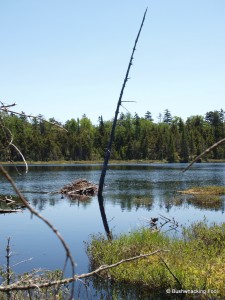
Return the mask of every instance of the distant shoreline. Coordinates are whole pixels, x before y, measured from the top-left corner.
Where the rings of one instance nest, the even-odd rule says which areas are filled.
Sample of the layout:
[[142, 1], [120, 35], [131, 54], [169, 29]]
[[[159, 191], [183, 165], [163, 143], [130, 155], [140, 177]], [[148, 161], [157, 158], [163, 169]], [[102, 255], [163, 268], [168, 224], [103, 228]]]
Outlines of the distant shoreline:
[[[53, 164], [63, 165], [68, 164], [74, 165], [75, 164], [81, 164], [85, 165], [92, 164], [103, 164], [103, 160], [95, 160], [91, 161], [91, 160], [71, 161], [66, 161], [64, 160], [60, 161], [56, 160], [58, 161], [27, 161], [28, 166], [29, 165], [40, 165], [44, 164], [48, 165]], [[110, 164], [151, 164], [155, 163], [160, 164], [171, 164], [164, 160], [163, 161], [155, 160], [110, 160], [109, 163]], [[219, 160], [209, 159], [208, 160], [204, 160], [200, 163], [225, 163], [224, 159]], [[0, 162], [0, 164], [5, 165], [24, 165], [24, 162], [18, 161], [20, 162], [12, 162], [14, 163], [6, 162]], [[175, 164], [181, 162], [174, 162]], [[185, 163], [183, 164], [187, 164], [189, 163]]]

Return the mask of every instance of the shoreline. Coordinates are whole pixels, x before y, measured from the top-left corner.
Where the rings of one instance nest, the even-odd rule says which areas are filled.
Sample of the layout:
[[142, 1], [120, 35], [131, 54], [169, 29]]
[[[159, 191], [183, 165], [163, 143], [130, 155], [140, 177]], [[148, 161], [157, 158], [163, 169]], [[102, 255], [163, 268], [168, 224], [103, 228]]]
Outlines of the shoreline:
[[[103, 164], [103, 160], [92, 160], [70, 161], [66, 161], [64, 160], [60, 161], [56, 160], [58, 161], [27, 161], [28, 166], [29, 165], [44, 165], [42, 164], [49, 165], [53, 164], [64, 165], [70, 165], [81, 164], [85, 165], [94, 164], [98, 165], [99, 164]], [[164, 160], [163, 161], [155, 160], [111, 160], [110, 159], [109, 164], [172, 164]], [[225, 159], [217, 160], [209, 159], [201, 162], [199, 163], [225, 163]], [[8, 165], [6, 166], [13, 165], [24, 165], [24, 161], [19, 161], [17, 162], [12, 162], [14, 163], [8, 162], [0, 162], [1, 165]], [[182, 163], [185, 165], [186, 164], [192, 163], [190, 162], [186, 163]], [[181, 162], [174, 162], [175, 164]]]

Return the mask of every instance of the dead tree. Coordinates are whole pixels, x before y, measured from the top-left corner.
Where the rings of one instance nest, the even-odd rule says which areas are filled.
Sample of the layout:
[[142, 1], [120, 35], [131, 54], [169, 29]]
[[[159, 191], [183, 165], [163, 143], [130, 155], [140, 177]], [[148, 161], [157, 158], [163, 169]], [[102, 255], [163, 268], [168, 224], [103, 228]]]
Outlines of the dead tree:
[[[108, 165], [108, 162], [110, 158], [112, 145], [114, 138], [115, 131], [119, 112], [119, 109], [122, 104], [123, 101], [122, 100], [123, 95], [126, 84], [129, 79], [129, 72], [132, 65], [135, 49], [136, 51], [136, 46], [141, 32], [144, 22], [147, 11], [147, 9], [146, 9], [144, 14], [140, 28], [134, 44], [134, 45], [130, 59], [127, 70], [122, 87], [117, 105], [116, 112], [115, 110], [115, 115], [108, 144], [105, 155], [104, 161], [100, 178], [99, 183], [98, 196], [102, 198], [102, 194], [104, 185], [105, 177]], [[128, 102], [130, 101], [125, 101]]]
[[191, 166], [203, 156], [207, 154], [212, 151], [212, 150], [225, 143], [225, 138], [222, 139], [211, 146], [204, 151], [193, 160], [183, 171], [184, 172], [188, 170], [188, 168], [189, 170]]

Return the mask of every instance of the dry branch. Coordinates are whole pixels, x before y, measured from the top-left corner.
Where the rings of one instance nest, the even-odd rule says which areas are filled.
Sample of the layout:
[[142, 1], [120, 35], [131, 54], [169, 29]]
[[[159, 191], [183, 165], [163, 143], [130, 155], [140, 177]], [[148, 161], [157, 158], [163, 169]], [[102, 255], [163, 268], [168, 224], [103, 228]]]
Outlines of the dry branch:
[[[26, 161], [22, 153], [19, 149], [13, 142], [13, 136], [11, 132], [8, 127], [7, 128], [2, 120], [1, 121], [1, 126], [6, 136], [6, 132], [4, 131], [7, 131], [10, 137], [10, 139], [8, 143], [7, 147], [11, 147], [10, 146], [14, 147], [17, 152], [19, 153], [22, 158], [26, 168], [26, 174], [28, 171], [28, 166]], [[19, 171], [18, 173], [20, 174]]]
[[23, 116], [25, 117], [34, 119], [43, 121], [50, 124], [58, 127], [63, 130], [67, 131], [67, 129], [66, 129], [56, 122], [51, 122], [46, 120], [41, 116], [34, 116], [30, 114], [20, 113], [7, 109], [10, 107], [16, 106], [16, 103], [14, 103], [10, 105], [6, 105], [1, 102], [0, 102], [2, 105], [0, 106], [0, 110], [5, 112], [7, 113], [11, 113], [15, 115]]
[[140, 255], [126, 259], [124, 259], [120, 261], [110, 265], [103, 265], [91, 272], [78, 275], [74, 275], [73, 277], [60, 280], [44, 282], [39, 284], [35, 283], [35, 284], [30, 280], [25, 284], [21, 284], [21, 282], [16, 282], [10, 285], [4, 286], [0, 286], [0, 291], [6, 292], [8, 291], [36, 289], [37, 288], [47, 288], [56, 285], [61, 285], [66, 284], [82, 279], [90, 277], [99, 273], [102, 271], [108, 270], [112, 268], [116, 267], [122, 264], [131, 262], [140, 259], [146, 258], [150, 256], [158, 254], [162, 252], [168, 252], [168, 250], [156, 250], [156, 251], [149, 253]]
[[[16, 193], [19, 197], [21, 201], [29, 210], [29, 211], [43, 221], [54, 233], [60, 241], [64, 248], [66, 252], [66, 254], [70, 261], [71, 265], [72, 272], [72, 276], [74, 276], [75, 272], [75, 263], [73, 258], [70, 252], [70, 250], [63, 238], [55, 227], [46, 219], [37, 212], [36, 211], [27, 201], [24, 197], [22, 193], [19, 191], [10, 175], [8, 173], [3, 167], [4, 166], [0, 165], [0, 171], [8, 181], [11, 185]], [[74, 286], [73, 284], [71, 294], [73, 294]]]
[[172, 272], [171, 267], [170, 269], [167, 263], [166, 263], [164, 259], [160, 256], [161, 261], [162, 261], [169, 272], [173, 277], [178, 284], [180, 288], [181, 289], [182, 289], [182, 285], [180, 281], [176, 275]]
[[214, 144], [208, 148], [194, 159], [183, 171], [184, 172], [188, 170], [188, 168], [189, 170], [191, 166], [203, 156], [208, 153], [212, 151], [212, 150], [216, 148], [220, 145], [224, 143], [225, 143], [225, 138], [221, 140]]
[[9, 213], [11, 213], [24, 212], [20, 209], [0, 209], [0, 214]]

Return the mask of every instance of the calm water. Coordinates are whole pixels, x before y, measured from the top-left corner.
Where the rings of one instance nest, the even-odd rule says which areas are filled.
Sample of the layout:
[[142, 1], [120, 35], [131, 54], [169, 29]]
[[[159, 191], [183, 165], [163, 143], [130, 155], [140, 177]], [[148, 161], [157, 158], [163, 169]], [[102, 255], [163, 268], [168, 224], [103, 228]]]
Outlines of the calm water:
[[[194, 207], [185, 200], [178, 202], [174, 200], [182, 198], [178, 192], [193, 186], [224, 185], [225, 181], [225, 164], [195, 164], [187, 173], [182, 173], [185, 164], [143, 164], [141, 165], [111, 165], [106, 178], [106, 185], [104, 194], [105, 208], [109, 226], [113, 234], [126, 233], [141, 226], [148, 226], [147, 220], [153, 217], [159, 217], [160, 214], [169, 218], [173, 218], [181, 225], [188, 225], [195, 221], [202, 220], [206, 217], [209, 222], [224, 222], [224, 201], [221, 206], [211, 210]], [[20, 176], [17, 175], [14, 169], [10, 167], [9, 170], [18, 187], [30, 203], [59, 230], [70, 247], [72, 253], [77, 264], [76, 273], [87, 272], [89, 267], [88, 260], [85, 250], [85, 242], [90, 240], [91, 235], [105, 232], [99, 209], [98, 200], [94, 197], [86, 202], [72, 201], [68, 199], [61, 199], [61, 195], [50, 195], [43, 192], [51, 192], [59, 190], [63, 186], [81, 177], [98, 184], [100, 173], [100, 165], [72, 165], [52, 166], [30, 166], [28, 174]], [[11, 237], [11, 245], [13, 253], [11, 265], [24, 260], [29, 260], [14, 267], [15, 272], [30, 271], [34, 268], [54, 269], [64, 267], [65, 253], [56, 237], [45, 224], [25, 210], [23, 213], [0, 215], [0, 265], [5, 264], [5, 252], [7, 237]], [[12, 190], [9, 184], [0, 176], [0, 194], [13, 194]], [[93, 290], [89, 290], [89, 295], [93, 294]], [[83, 299], [88, 299], [86, 295]]]

